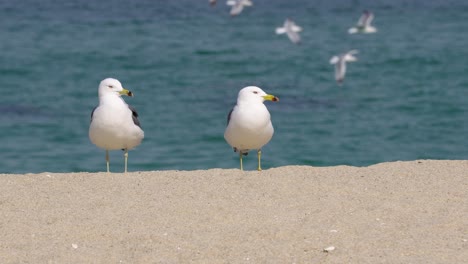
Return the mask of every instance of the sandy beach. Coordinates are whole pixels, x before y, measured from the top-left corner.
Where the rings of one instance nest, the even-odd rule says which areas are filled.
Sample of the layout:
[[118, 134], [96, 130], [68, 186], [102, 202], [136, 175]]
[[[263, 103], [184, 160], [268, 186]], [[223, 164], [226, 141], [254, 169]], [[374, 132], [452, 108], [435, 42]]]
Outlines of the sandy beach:
[[190, 171], [153, 171], [122, 173], [48, 173], [15, 175], [0, 174], [0, 263], [466, 263], [468, 259], [468, 161], [417, 160], [413, 161], [383, 163], [367, 167], [336, 166], [332, 167], [291, 166], [267, 169], [262, 172], [218, 169]]

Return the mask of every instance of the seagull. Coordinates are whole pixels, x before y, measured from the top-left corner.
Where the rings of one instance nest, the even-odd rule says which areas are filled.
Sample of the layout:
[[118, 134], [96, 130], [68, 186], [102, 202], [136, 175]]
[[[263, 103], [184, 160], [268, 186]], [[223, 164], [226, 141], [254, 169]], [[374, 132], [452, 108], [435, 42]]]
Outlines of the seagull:
[[280, 27], [276, 28], [276, 34], [282, 34], [286, 33], [289, 39], [295, 44], [299, 44], [301, 40], [300, 36], [299, 36], [298, 32], [302, 31], [302, 28], [296, 25], [293, 21], [288, 18], [284, 23], [283, 27]]
[[358, 50], [352, 50], [345, 53], [338, 55], [333, 56], [330, 60], [330, 64], [334, 64], [335, 66], [335, 79], [340, 86], [343, 82], [345, 76], [346, 70], [346, 62], [352, 62], [357, 61], [357, 58], [353, 55], [358, 53]]
[[363, 13], [355, 26], [349, 29], [348, 32], [349, 34], [362, 33], [374, 33], [378, 31], [375, 27], [371, 26], [371, 23], [374, 17], [373, 13], [367, 10], [364, 10]]
[[106, 150], [106, 156], [107, 172], [109, 172], [109, 150], [117, 150], [121, 149], [124, 151], [125, 163], [125, 173], [127, 170], [128, 150], [132, 149], [139, 145], [144, 137], [144, 133], [141, 128], [137, 113], [135, 109], [127, 104], [120, 95], [133, 96], [132, 92], [122, 87], [121, 83], [117, 80], [112, 78], [108, 78], [101, 81], [98, 89], [99, 101], [99, 105], [92, 110], [91, 117], [91, 121], [89, 129], [89, 137], [92, 143], [101, 148]]
[[251, 0], [228, 0], [226, 3], [227, 5], [232, 6], [230, 13], [231, 16], [235, 16], [240, 14], [245, 6], [252, 6], [253, 4]]
[[270, 118], [270, 114], [263, 101], [279, 101], [279, 98], [273, 95], [267, 94], [260, 88], [255, 86], [249, 86], [240, 90], [238, 96], [236, 106], [229, 112], [227, 120], [227, 126], [224, 134], [224, 138], [234, 151], [239, 153], [240, 163], [240, 169], [243, 170], [242, 156], [248, 154], [249, 150], [253, 149], [257, 150], [258, 162], [258, 171], [261, 171], [261, 148], [269, 142], [273, 136], [274, 130]]

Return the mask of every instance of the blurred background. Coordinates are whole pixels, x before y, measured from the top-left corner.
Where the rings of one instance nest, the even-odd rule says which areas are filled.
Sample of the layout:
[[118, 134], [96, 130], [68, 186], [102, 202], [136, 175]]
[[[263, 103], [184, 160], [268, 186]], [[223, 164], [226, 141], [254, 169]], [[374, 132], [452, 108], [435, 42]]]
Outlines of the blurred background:
[[[0, 173], [105, 171], [105, 152], [89, 142], [88, 133], [91, 111], [98, 103], [97, 90], [100, 80], [109, 77], [118, 78], [136, 96], [124, 99], [138, 110], [145, 136], [141, 145], [129, 152], [129, 171], [150, 170], [187, 170], [217, 168], [239, 168], [238, 157], [223, 138], [227, 115], [236, 102], [238, 90], [246, 86], [255, 85], [280, 98], [278, 103], [267, 102], [275, 129], [272, 141], [263, 148], [263, 169], [291, 165], [331, 166], [342, 165], [364, 166], [385, 161], [424, 159], [468, 159], [468, 106], [467, 99], [468, 77], [468, 2], [463, 0], [364, 1], [326, 0], [257, 0], [237, 17], [231, 17], [225, 0], [212, 7], [207, 0], [137, 0], [91, 1], [26, 0], [0, 2], [0, 143]], [[334, 67], [328, 63], [332, 56], [352, 49], [359, 49], [358, 62], [349, 63], [343, 86], [338, 86], [334, 79]], [[356, 23], [365, 8], [376, 14], [373, 24], [379, 31], [374, 34], [348, 35], [347, 30]], [[275, 35], [275, 28], [282, 26], [285, 18], [290, 18], [303, 28], [301, 45], [293, 45], [285, 35]], [[111, 172], [123, 172], [123, 152], [114, 150], [111, 154]], [[256, 154], [252, 152], [244, 160], [244, 169], [256, 169]]]

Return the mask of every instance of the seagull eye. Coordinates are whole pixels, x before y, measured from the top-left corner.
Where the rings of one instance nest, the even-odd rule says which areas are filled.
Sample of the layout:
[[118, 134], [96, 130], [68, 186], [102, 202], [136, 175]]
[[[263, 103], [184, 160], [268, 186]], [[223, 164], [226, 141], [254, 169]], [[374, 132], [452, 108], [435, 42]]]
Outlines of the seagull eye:
[[113, 88], [115, 88], [111, 85], [107, 86], [112, 89]]
[[258, 94], [258, 92], [257, 91], [253, 91], [254, 94]]

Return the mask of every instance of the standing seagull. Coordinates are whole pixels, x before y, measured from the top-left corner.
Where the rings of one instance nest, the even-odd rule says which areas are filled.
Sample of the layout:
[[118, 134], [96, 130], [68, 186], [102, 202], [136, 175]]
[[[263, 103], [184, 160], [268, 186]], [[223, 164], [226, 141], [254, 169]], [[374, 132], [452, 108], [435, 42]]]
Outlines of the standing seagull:
[[330, 64], [335, 64], [335, 79], [340, 86], [343, 82], [346, 72], [346, 62], [352, 62], [357, 61], [357, 58], [352, 55], [359, 53], [358, 52], [358, 50], [352, 50], [348, 52], [338, 55], [333, 56], [330, 60]]
[[299, 36], [298, 32], [302, 31], [302, 28], [295, 24], [293, 21], [288, 18], [284, 23], [283, 27], [280, 27], [276, 28], [276, 34], [282, 34], [286, 33], [291, 42], [293, 42], [295, 44], [299, 44], [301, 40], [300, 35]]
[[112, 78], [108, 78], [101, 81], [98, 91], [99, 97], [99, 105], [92, 111], [91, 118], [91, 122], [89, 130], [89, 137], [92, 143], [101, 148], [106, 150], [106, 154], [107, 172], [109, 172], [109, 150], [117, 150], [122, 149], [125, 153], [125, 172], [127, 172], [128, 151], [139, 145], [144, 137], [144, 133], [140, 126], [137, 113], [134, 108], [125, 103], [120, 95], [133, 96], [132, 92], [123, 88], [121, 84], [118, 80]]
[[269, 142], [273, 135], [274, 131], [270, 118], [270, 114], [263, 102], [266, 100], [271, 101], [280, 101], [277, 97], [272, 95], [266, 94], [263, 90], [258, 87], [253, 86], [249, 86], [240, 90], [237, 100], [237, 105], [229, 112], [227, 120], [227, 126], [224, 135], [225, 140], [232, 146], [235, 152], [239, 152], [240, 162], [240, 169], [243, 170], [242, 156], [248, 154], [249, 150], [256, 149], [258, 157], [258, 170], [261, 171], [261, 148]]
[[375, 27], [371, 26], [371, 23], [374, 17], [373, 13], [367, 10], [364, 10], [363, 13], [355, 26], [349, 29], [348, 32], [349, 34], [362, 33], [374, 33], [378, 31]]
[[226, 3], [227, 5], [232, 6], [230, 13], [231, 16], [235, 16], [240, 14], [243, 10], [244, 6], [252, 6], [253, 4], [251, 0], [228, 0]]

